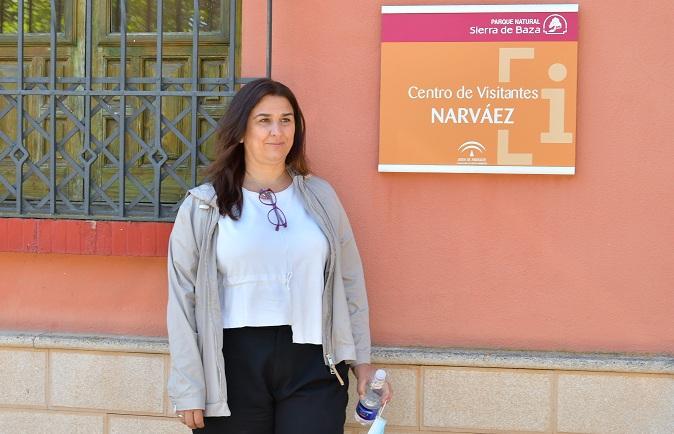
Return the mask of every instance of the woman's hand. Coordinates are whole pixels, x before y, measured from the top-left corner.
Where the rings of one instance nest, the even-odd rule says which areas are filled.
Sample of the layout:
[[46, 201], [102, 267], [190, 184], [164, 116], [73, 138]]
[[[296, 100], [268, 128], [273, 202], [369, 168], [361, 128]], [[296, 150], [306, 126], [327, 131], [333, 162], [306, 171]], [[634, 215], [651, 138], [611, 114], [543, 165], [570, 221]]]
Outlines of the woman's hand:
[[193, 410], [181, 410], [176, 412], [177, 415], [184, 424], [191, 429], [204, 428], [204, 424], [203, 409], [195, 409]]
[[[357, 379], [357, 391], [360, 399], [363, 399], [366, 393], [367, 385], [374, 377], [377, 368], [368, 363], [363, 363], [351, 367]], [[386, 380], [383, 388], [382, 399], [382, 403], [387, 403], [392, 399], [393, 393], [390, 383]]]

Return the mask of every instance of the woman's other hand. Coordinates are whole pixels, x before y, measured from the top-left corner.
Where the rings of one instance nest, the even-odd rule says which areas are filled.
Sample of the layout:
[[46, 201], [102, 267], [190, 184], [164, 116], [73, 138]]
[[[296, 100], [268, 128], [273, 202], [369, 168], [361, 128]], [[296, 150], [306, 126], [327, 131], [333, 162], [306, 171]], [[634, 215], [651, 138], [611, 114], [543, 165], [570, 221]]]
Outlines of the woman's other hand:
[[[377, 368], [367, 363], [362, 363], [351, 367], [357, 379], [357, 391], [360, 399], [363, 399], [366, 393], [367, 385], [374, 377]], [[392, 399], [393, 393], [391, 386], [387, 378], [384, 385], [382, 396], [382, 403], [387, 403]]]
[[196, 409], [192, 410], [182, 410], [175, 412], [184, 424], [191, 429], [204, 428], [204, 418], [202, 409]]

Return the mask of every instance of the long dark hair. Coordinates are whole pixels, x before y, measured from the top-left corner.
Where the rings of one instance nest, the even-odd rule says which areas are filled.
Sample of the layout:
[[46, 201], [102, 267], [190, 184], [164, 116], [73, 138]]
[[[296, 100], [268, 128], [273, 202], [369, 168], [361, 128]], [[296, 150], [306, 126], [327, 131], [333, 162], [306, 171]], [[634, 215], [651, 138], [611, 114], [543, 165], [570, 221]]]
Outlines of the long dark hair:
[[285, 97], [292, 106], [295, 122], [295, 132], [292, 146], [286, 158], [286, 166], [292, 173], [307, 175], [309, 170], [305, 155], [305, 121], [296, 98], [290, 89], [282, 83], [268, 79], [257, 79], [243, 86], [233, 98], [225, 114], [219, 122], [216, 157], [207, 169], [206, 174], [207, 179], [213, 184], [217, 195], [217, 204], [221, 215], [237, 220], [242, 209], [243, 197], [241, 189], [245, 173], [244, 145], [241, 141], [245, 134], [250, 113], [263, 97], [269, 95]]

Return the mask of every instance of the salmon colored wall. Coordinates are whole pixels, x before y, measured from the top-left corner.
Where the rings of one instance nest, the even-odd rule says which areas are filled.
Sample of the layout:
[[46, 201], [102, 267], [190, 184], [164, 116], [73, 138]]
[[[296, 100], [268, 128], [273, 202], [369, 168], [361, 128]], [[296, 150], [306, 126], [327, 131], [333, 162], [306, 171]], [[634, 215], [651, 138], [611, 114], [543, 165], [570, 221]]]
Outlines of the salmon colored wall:
[[241, 56], [241, 73], [243, 77], [263, 77], [266, 73], [266, 48], [267, 46], [266, 35], [267, 9], [266, 0], [247, 0], [242, 3], [242, 8], [241, 29], [242, 33]]
[[165, 257], [100, 256], [57, 254], [0, 253], [0, 299], [0, 329], [57, 331], [159, 336], [166, 335], [165, 310], [167, 299]]
[[[351, 219], [364, 262], [370, 299], [373, 341], [378, 344], [587, 351], [674, 352], [674, 145], [674, 90], [671, 79], [674, 74], [674, 17], [669, 0], [605, 2], [580, 1], [577, 176], [421, 174], [377, 174], [380, 0], [321, 1], [295, 0], [274, 3], [274, 38], [273, 77], [290, 85], [296, 91], [308, 122], [309, 155], [315, 172], [331, 181], [340, 194]], [[164, 334], [165, 276], [163, 259], [0, 253], [1, 293], [0, 328], [36, 328], [154, 335]], [[252, 18], [243, 40], [262, 48], [259, 16]], [[260, 62], [243, 54], [244, 68], [260, 71]], [[389, 1], [385, 4], [408, 4], [413, 2]], [[426, 1], [441, 4], [467, 2]]]
[[373, 338], [379, 344], [431, 345], [612, 351], [674, 351], [674, 120], [674, 51], [674, 17], [669, 0], [604, 2], [580, 1], [577, 175], [571, 177], [528, 175], [377, 174], [379, 103], [379, 37], [381, 4], [463, 4], [467, 1], [383, 1], [364, 0], [322, 1], [298, 0], [274, 3], [274, 77], [295, 89], [308, 121], [309, 152], [315, 171], [333, 182], [350, 214], [364, 261], [372, 311]]

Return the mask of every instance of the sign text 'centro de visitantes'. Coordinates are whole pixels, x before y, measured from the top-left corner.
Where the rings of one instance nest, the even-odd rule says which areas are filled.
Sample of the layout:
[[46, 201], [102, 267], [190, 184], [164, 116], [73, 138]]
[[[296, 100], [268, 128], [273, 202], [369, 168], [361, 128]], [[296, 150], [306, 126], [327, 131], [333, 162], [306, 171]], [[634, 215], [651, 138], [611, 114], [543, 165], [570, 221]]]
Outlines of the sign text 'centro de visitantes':
[[382, 6], [379, 172], [515, 173], [520, 174], [575, 174], [578, 15], [578, 4], [530, 5]]

